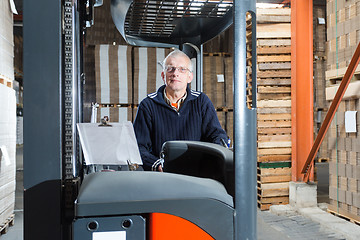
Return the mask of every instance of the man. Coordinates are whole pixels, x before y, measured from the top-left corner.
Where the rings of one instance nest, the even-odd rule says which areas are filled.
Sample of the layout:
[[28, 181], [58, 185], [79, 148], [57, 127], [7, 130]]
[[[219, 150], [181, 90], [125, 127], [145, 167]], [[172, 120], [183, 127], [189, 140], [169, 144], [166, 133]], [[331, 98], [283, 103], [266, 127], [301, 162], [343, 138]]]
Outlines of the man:
[[134, 128], [143, 164], [144, 170], [162, 171], [162, 163], [159, 156], [163, 143], [170, 140], [189, 140], [210, 142], [220, 144], [224, 141], [227, 142], [227, 136], [225, 132], [221, 127], [214, 108], [209, 98], [203, 93], [194, 91], [189, 89], [188, 84], [193, 80], [192, 66], [191, 61], [187, 55], [179, 50], [175, 50], [166, 57], [163, 62], [163, 69], [161, 76], [165, 84], [159, 88], [157, 92], [150, 94], [140, 103], [134, 124]]

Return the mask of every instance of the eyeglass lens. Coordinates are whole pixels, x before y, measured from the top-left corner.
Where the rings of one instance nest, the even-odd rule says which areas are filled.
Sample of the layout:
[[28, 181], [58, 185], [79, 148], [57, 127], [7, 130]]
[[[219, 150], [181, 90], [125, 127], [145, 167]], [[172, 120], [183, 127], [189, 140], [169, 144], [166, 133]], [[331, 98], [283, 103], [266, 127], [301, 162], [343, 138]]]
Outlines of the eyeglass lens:
[[176, 68], [179, 72], [184, 73], [188, 71], [188, 69], [184, 67], [176, 67], [168, 66], [167, 68], [166, 66], [166, 71], [170, 73], [177, 71], [176, 70]]

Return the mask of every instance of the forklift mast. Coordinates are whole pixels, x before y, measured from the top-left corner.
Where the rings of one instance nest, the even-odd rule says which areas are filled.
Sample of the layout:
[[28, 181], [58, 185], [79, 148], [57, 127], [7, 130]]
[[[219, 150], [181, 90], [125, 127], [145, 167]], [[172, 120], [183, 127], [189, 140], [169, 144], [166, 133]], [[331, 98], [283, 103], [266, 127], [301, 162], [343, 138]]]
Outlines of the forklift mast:
[[[73, 224], [75, 213], [75, 204], [84, 175], [83, 162], [76, 125], [83, 122], [82, 114], [83, 110], [82, 94], [85, 81], [83, 65], [83, 48], [86, 29], [93, 24], [94, 7], [102, 5], [102, 0], [34, 0], [24, 2], [24, 117], [24, 240], [41, 239], [67, 240], [73, 238]], [[214, 1], [151, 1], [111, 0], [111, 14], [117, 28], [126, 41], [131, 45], [153, 47], [165, 47], [174, 46], [180, 48], [191, 57], [197, 57], [197, 90], [202, 90], [202, 47], [204, 43], [234, 24], [234, 149], [235, 190], [233, 217], [234, 239], [256, 239], [256, 90], [256, 0]], [[176, 12], [176, 16], [183, 12], [178, 18], [166, 21], [166, 17], [171, 15], [164, 14], [164, 21], [172, 24], [173, 32], [166, 32], [167, 36], [156, 34], [143, 35], [133, 30], [141, 23], [136, 16], [138, 8], [149, 8], [143, 13], [151, 13], [153, 5], [162, 4], [169, 8], [180, 2], [185, 10]], [[215, 5], [214, 9], [223, 9], [220, 14], [204, 13], [207, 5]], [[104, 174], [92, 179], [103, 178]], [[136, 216], [134, 221], [141, 221]], [[252, 57], [247, 59], [248, 52]]]

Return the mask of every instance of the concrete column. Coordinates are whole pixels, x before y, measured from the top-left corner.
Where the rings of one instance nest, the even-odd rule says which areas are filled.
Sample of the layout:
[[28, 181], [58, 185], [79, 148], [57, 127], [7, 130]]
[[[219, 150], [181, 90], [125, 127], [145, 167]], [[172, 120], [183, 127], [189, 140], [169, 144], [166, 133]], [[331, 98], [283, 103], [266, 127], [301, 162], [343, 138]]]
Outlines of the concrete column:
[[297, 208], [313, 207], [317, 207], [317, 185], [313, 183], [295, 182], [290, 182], [289, 185], [289, 202], [292, 207]]

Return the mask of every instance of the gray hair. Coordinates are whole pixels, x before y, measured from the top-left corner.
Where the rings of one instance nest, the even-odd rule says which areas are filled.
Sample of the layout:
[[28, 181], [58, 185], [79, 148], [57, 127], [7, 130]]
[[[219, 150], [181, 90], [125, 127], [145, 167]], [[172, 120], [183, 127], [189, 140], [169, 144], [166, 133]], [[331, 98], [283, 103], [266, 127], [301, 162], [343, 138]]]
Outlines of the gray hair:
[[178, 51], [177, 49], [173, 51], [168, 54], [165, 58], [162, 63], [163, 71], [165, 71], [166, 62], [168, 58], [172, 57], [176, 57], [178, 56], [187, 58], [189, 62], [189, 65], [187, 66], [189, 69], [191, 73], [193, 71], [193, 67], [191, 59], [183, 52], [179, 50]]

